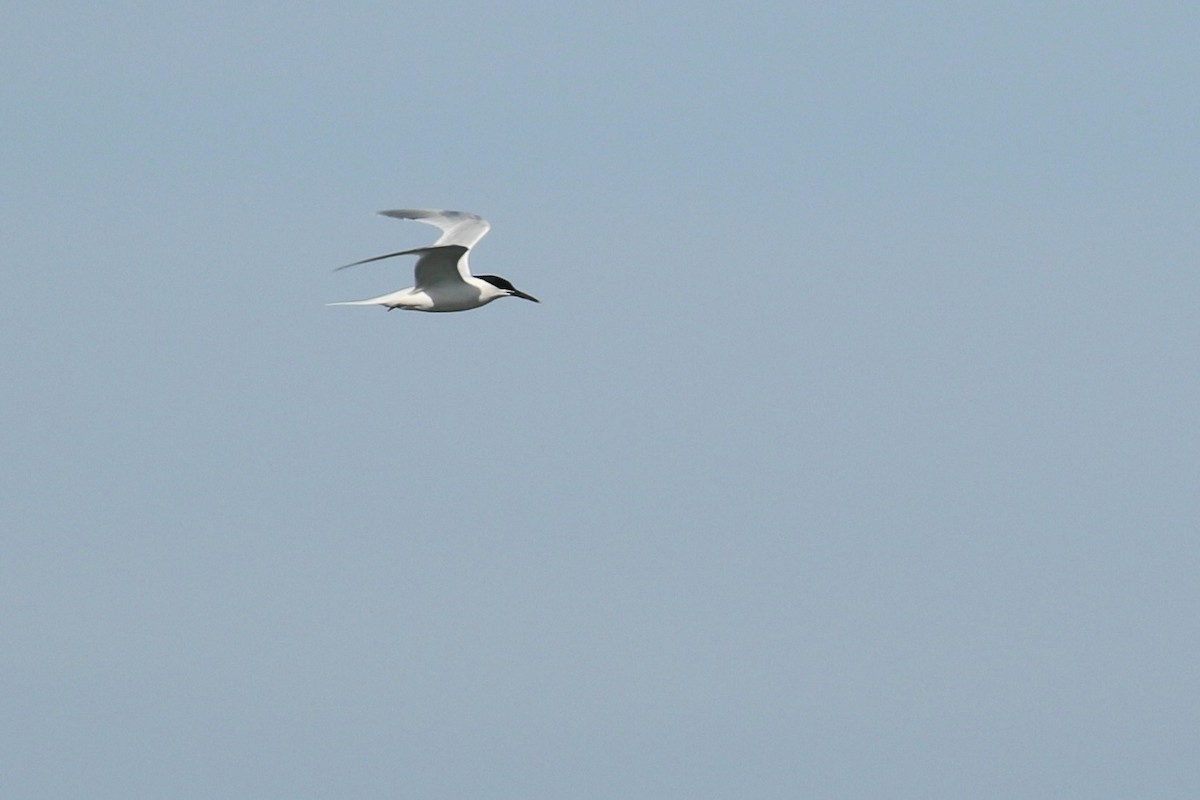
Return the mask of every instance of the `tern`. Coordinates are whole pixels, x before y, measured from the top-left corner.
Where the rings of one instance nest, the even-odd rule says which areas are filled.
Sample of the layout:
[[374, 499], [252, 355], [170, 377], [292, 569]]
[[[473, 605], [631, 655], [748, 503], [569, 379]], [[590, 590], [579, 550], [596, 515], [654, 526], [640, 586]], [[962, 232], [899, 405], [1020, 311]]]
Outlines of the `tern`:
[[475, 309], [503, 297], [516, 297], [535, 302], [541, 302], [534, 297], [517, 289], [507, 279], [492, 275], [473, 276], [469, 270], [468, 256], [472, 248], [490, 229], [489, 223], [478, 215], [458, 211], [430, 209], [399, 209], [380, 211], [381, 215], [398, 219], [413, 220], [438, 227], [443, 233], [433, 245], [369, 258], [339, 267], [337, 270], [403, 255], [416, 255], [415, 286], [369, 299], [331, 303], [330, 306], [383, 306], [388, 310], [399, 309], [432, 312], [451, 312]]

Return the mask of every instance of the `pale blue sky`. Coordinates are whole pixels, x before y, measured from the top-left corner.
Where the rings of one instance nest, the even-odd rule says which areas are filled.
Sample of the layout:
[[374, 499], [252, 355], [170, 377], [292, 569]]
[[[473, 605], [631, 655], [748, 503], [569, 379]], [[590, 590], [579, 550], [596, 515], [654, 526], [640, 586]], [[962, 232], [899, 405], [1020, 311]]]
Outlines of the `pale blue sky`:
[[[12, 4], [0, 16], [2, 241], [8, 300], [2, 320], [0, 639], [0, 795], [24, 798], [1193, 798], [1200, 795], [1200, 274], [1200, 13], [1192, 3], [1009, 3], [989, 11], [955, 3], [644, 3]], [[373, 216], [378, 208], [459, 207], [493, 222], [472, 263], [543, 299], [442, 316], [322, 306], [409, 285], [412, 264], [397, 260], [333, 274], [337, 264], [432, 241], [432, 229]]]

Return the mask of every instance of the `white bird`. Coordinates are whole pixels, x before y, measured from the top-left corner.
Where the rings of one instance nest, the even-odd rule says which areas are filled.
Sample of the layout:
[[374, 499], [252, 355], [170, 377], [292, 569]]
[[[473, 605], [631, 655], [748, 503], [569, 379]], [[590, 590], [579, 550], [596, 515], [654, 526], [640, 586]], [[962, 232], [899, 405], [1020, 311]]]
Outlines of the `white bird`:
[[489, 223], [478, 215], [457, 211], [429, 209], [398, 209], [378, 212], [382, 215], [400, 219], [410, 219], [438, 227], [443, 233], [432, 246], [407, 250], [366, 259], [342, 266], [336, 270], [402, 255], [417, 255], [414, 286], [387, 294], [363, 300], [332, 303], [327, 305], [383, 306], [389, 310], [396, 309], [441, 312], [463, 311], [480, 307], [502, 297], [517, 297], [539, 303], [536, 298], [517, 289], [507, 279], [492, 275], [473, 276], [469, 271], [468, 256], [471, 249], [490, 229]]

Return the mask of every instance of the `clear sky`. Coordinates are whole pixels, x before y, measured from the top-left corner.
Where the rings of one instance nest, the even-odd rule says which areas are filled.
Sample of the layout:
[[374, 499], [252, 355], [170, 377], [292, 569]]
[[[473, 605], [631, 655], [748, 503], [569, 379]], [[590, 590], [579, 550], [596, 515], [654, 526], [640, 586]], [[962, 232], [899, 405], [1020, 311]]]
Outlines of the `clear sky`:
[[[1194, 3], [891, 3], [471, 2], [432, 3], [9, 3], [0, 17], [0, 241], [7, 299], [1, 319], [0, 796], [16, 798], [1194, 798], [1200, 795], [1200, 83], [1200, 13]], [[481, 213], [494, 227], [472, 256], [475, 271], [503, 275], [544, 303], [501, 301], [469, 314], [428, 315], [323, 306], [409, 286], [412, 263], [401, 258], [333, 274], [348, 261], [433, 242], [436, 230], [373, 215], [392, 207], [444, 207]]]

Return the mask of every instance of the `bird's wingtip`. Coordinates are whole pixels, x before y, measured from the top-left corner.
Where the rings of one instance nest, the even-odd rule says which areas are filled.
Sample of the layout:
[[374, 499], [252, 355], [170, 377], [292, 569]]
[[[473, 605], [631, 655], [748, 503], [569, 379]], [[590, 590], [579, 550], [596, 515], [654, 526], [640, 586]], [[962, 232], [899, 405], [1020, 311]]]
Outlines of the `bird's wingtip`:
[[376, 212], [378, 215], [403, 219], [418, 219], [439, 214], [446, 213], [436, 209], [387, 209]]

